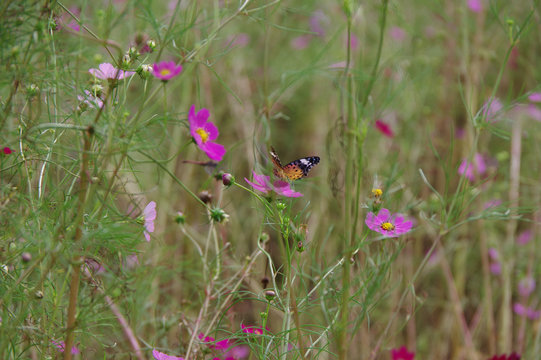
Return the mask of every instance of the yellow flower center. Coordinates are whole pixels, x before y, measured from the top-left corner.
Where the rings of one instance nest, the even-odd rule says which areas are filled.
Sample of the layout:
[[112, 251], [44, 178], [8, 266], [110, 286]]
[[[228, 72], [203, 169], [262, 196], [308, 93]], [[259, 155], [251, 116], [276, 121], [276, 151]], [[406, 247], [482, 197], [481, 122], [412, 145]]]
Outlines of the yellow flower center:
[[382, 190], [378, 188], [374, 188], [373, 190], [372, 188], [372, 193], [374, 196], [375, 197], [381, 197], [383, 193], [383, 191]]
[[381, 223], [381, 228], [386, 231], [390, 231], [394, 230], [395, 226], [391, 223], [390, 222], [386, 222], [382, 224]]
[[169, 69], [162, 69], [160, 72], [160, 73], [162, 76], [166, 76], [172, 73], [171, 72]]
[[205, 144], [209, 137], [209, 133], [202, 128], [198, 128], [196, 131], [197, 134], [201, 137], [201, 141]]

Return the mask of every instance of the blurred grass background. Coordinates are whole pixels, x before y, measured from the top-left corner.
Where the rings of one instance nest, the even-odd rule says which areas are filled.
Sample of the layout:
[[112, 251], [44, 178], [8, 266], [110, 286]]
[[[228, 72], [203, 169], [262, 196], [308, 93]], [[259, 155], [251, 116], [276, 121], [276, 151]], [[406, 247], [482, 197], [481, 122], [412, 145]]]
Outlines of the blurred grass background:
[[[280, 341], [315, 349], [306, 358], [345, 358], [340, 348], [345, 341], [350, 359], [390, 359], [389, 350], [405, 345], [423, 359], [484, 359], [497, 353], [520, 352], [525, 359], [536, 359], [540, 345], [539, 318], [530, 319], [513, 312], [513, 303], [523, 303], [535, 310], [539, 305], [539, 290], [524, 298], [516, 288], [523, 278], [539, 278], [538, 232], [540, 120], [528, 95], [539, 91], [539, 2], [490, 1], [360, 2], [310, 1], [116, 1], [6, 1], [0, 4], [3, 71], [0, 80], [2, 146], [15, 150], [13, 154], [0, 154], [0, 260], [2, 264], [0, 348], [1, 358], [42, 358], [60, 356], [49, 340], [66, 338], [70, 280], [79, 261], [92, 259], [104, 267], [91, 280], [81, 277], [74, 333], [82, 358], [128, 358], [135, 355], [105, 297], [110, 296], [127, 318], [146, 355], [155, 347], [184, 357], [195, 328], [219, 339], [232, 334], [252, 346], [252, 358], [303, 358], [300, 350], [278, 355], [278, 340], [270, 341], [273, 354], [261, 355], [264, 347], [241, 337], [240, 324], [262, 326], [261, 312], [265, 312], [262, 279], [270, 277], [268, 258], [258, 251], [258, 239], [270, 235], [266, 247], [278, 272], [278, 289], [286, 299], [292, 290], [286, 279], [287, 260], [279, 248], [280, 228], [252, 195], [238, 187], [225, 188], [213, 175], [220, 170], [233, 174], [242, 186], [253, 170], [270, 175], [269, 148], [275, 146], [284, 163], [310, 154], [322, 157], [308, 178], [294, 184], [305, 196], [287, 204], [293, 229], [304, 236], [288, 239], [293, 250], [300, 238], [306, 250], [291, 259], [304, 345], [300, 345], [297, 331], [281, 322], [288, 316], [277, 304], [268, 316], [268, 328]], [[88, 71], [103, 62], [118, 63], [131, 46], [138, 47], [152, 38], [157, 48], [129, 63], [129, 69], [167, 59], [183, 65], [183, 73], [164, 85], [156, 79], [142, 80], [138, 75], [120, 82], [102, 113], [95, 109], [80, 110], [77, 96], [94, 83]], [[186, 115], [191, 104], [209, 109], [228, 154], [215, 168], [192, 163], [209, 161], [191, 141]], [[367, 212], [373, 209], [371, 191], [375, 186], [384, 189], [383, 206], [415, 219], [415, 230], [404, 237], [382, 241], [362, 226]], [[179, 181], [196, 194], [209, 191], [213, 204], [231, 216], [226, 224], [214, 224], [201, 204], [184, 190]], [[457, 173], [462, 161], [478, 153], [485, 158], [489, 169], [471, 183]], [[139, 215], [150, 199], [157, 202], [158, 215], [151, 243], [144, 243]], [[342, 262], [351, 263], [347, 327], [335, 318], [343, 309]], [[354, 211], [352, 199], [360, 199], [358, 224], [350, 248], [343, 218]], [[88, 191], [83, 207], [80, 201], [83, 154], [87, 154]], [[494, 114], [480, 111], [490, 98], [503, 106]], [[395, 136], [387, 137], [375, 127], [376, 119], [389, 124]], [[94, 124], [90, 149], [84, 149], [87, 126]], [[532, 240], [521, 246], [515, 239], [528, 230]], [[346, 177], [360, 181], [360, 192], [346, 185]], [[192, 358], [212, 358], [201, 346]], [[184, 225], [174, 222], [179, 210], [186, 216]], [[346, 171], [349, 156], [354, 159], [353, 174]], [[501, 264], [501, 274], [492, 273], [491, 264]], [[489, 248], [500, 254], [498, 260], [490, 257]], [[78, 228], [83, 230], [77, 241], [71, 241]], [[350, 117], [359, 125], [348, 128]], [[137, 265], [128, 262], [137, 253]], [[487, 201], [501, 202], [487, 208]], [[79, 32], [68, 24], [79, 24]]]

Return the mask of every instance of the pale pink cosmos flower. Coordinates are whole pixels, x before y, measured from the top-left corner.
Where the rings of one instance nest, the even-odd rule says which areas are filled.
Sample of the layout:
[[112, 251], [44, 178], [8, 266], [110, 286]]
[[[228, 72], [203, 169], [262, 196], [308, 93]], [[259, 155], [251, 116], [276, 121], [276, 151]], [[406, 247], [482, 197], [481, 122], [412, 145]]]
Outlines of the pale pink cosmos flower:
[[[350, 34], [350, 43], [349, 45], [351, 49], [355, 51], [356, 50], [359, 48], [360, 44], [359, 38], [354, 34]], [[348, 45], [347, 42], [347, 34], [344, 34], [343, 39], [343, 41], [346, 47]]]
[[402, 28], [397, 26], [393, 26], [389, 31], [389, 35], [396, 41], [399, 42], [404, 40], [406, 35], [406, 33]]
[[498, 199], [493, 199], [486, 202], [485, 202], [483, 206], [484, 210], [487, 210], [491, 208], [497, 207], [502, 204], [502, 201]]
[[157, 78], [163, 81], [167, 81], [181, 73], [183, 67], [179, 64], [178, 67], [174, 61], [163, 61], [158, 63], [153, 64], [153, 75]]
[[391, 138], [393, 138], [395, 134], [394, 133], [390, 125], [380, 119], [378, 119], [377, 121], [376, 119], [375, 125], [376, 129], [385, 136]]
[[518, 315], [524, 317], [526, 317], [531, 320], [535, 320], [541, 317], [541, 311], [532, 308], [524, 305], [520, 303], [515, 303], [513, 306], [513, 311]]
[[80, 101], [87, 104], [90, 108], [102, 108], [103, 106], [103, 102], [100, 97], [95, 96], [92, 92], [88, 90], [84, 90], [84, 92], [85, 96], [78, 95], [77, 97], [79, 101]]
[[302, 35], [297, 37], [296, 37], [291, 40], [290, 45], [293, 49], [298, 50], [302, 50], [308, 47], [309, 44], [313, 36], [309, 35]]
[[185, 360], [183, 359], [185, 358], [168, 355], [159, 351], [155, 349], [153, 349], [152, 354], [155, 360]]
[[521, 232], [518, 236], [516, 240], [519, 245], [525, 245], [528, 243], [529, 243], [533, 236], [533, 234], [532, 230], [528, 229]]
[[533, 92], [528, 96], [528, 100], [531, 102], [537, 102], [535, 103], [541, 102], [541, 92]]
[[226, 152], [226, 150], [224, 146], [213, 141], [219, 136], [218, 128], [211, 122], [207, 121], [210, 115], [209, 111], [205, 108], [200, 109], [196, 114], [195, 109], [195, 105], [192, 105], [189, 111], [188, 118], [190, 128], [190, 132], [196, 143], [201, 150], [205, 152], [208, 157], [212, 160], [221, 161]]
[[270, 180], [270, 176], [259, 175], [253, 171], [253, 176], [254, 182], [252, 182], [246, 178], [243, 179], [256, 190], [268, 194], [269, 192], [274, 190], [277, 194], [287, 197], [300, 197], [304, 195], [299, 192], [294, 191], [289, 183], [284, 181], [276, 180], [271, 186]]
[[397, 214], [391, 214], [388, 209], [382, 208], [376, 216], [373, 212], [368, 213], [365, 222], [368, 227], [372, 230], [378, 232], [387, 237], [397, 237], [408, 232], [412, 229], [412, 221], [406, 221], [403, 215]]
[[499, 120], [500, 115], [503, 108], [503, 104], [501, 102], [498, 98], [494, 98], [486, 101], [481, 110], [481, 112], [484, 116], [485, 121], [489, 122], [493, 122]]
[[246, 33], [237, 33], [239, 34], [234, 34], [229, 36], [226, 41], [226, 44], [233, 47], [237, 47], [241, 48], [244, 47], [249, 44], [250, 40], [250, 35]]
[[529, 276], [527, 276], [519, 281], [518, 286], [518, 290], [519, 294], [523, 297], [527, 297], [530, 296], [535, 289], [536, 285], [536, 283], [533, 277]]
[[[65, 350], [65, 343], [64, 341], [60, 341], [58, 342], [54, 340], [51, 340], [51, 342], [58, 350], [58, 351], [63, 353]], [[80, 350], [75, 346], [73, 346], [71, 350], [71, 354], [76, 355], [80, 354]]]
[[99, 69], [94, 69], [96, 68], [89, 69], [89, 72], [96, 77], [100, 79], [108, 80], [112, 80], [116, 79], [118, 80], [126, 78], [132, 76], [136, 72], [119, 70], [109, 63], [103, 63], [99, 65]]
[[481, 0], [468, 0], [467, 3], [468, 8], [473, 12], [476, 13], [480, 13], [483, 9], [483, 5]]
[[312, 15], [309, 20], [310, 28], [311, 31], [317, 35], [315, 36], [322, 37], [325, 35], [325, 31], [323, 27], [322, 23], [327, 23], [328, 19], [324, 12], [321, 10], [316, 10]]
[[154, 222], [156, 218], [156, 202], [152, 201], [147, 204], [147, 205], [143, 211], [144, 225], [145, 229], [144, 231], [144, 235], [148, 243], [150, 240], [150, 233], [153, 233], [155, 229], [154, 224]]

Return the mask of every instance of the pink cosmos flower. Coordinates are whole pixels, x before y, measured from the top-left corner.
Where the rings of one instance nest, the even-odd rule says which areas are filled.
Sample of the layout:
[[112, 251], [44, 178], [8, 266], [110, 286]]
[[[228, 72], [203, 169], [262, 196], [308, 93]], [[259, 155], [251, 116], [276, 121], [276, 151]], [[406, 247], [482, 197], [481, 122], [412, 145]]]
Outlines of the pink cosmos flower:
[[274, 190], [278, 194], [287, 197], [300, 197], [304, 195], [299, 192], [295, 192], [291, 187], [291, 186], [288, 182], [277, 180], [271, 185], [270, 182], [270, 176], [260, 175], [256, 174], [254, 170], [253, 173], [254, 182], [249, 181], [247, 178], [244, 178], [245, 181], [256, 190], [260, 191], [266, 194], [270, 191]]
[[525, 245], [528, 243], [529, 243], [533, 236], [533, 232], [529, 229], [524, 231], [519, 234], [516, 240], [519, 245]]
[[526, 317], [531, 320], [537, 320], [541, 315], [541, 311], [531, 308], [519, 303], [515, 303], [513, 306], [513, 311], [518, 315], [524, 317]]
[[533, 119], [541, 122], [541, 110], [534, 104], [529, 104], [526, 111], [529, 116]]
[[[51, 342], [58, 350], [58, 351], [63, 353], [65, 349], [65, 343], [64, 341], [60, 341], [58, 342], [54, 340], [51, 340]], [[76, 355], [80, 354], [80, 350], [75, 346], [73, 346], [71, 350], [71, 354]]]
[[113, 80], [117, 79], [118, 80], [126, 78], [135, 74], [135, 72], [129, 71], [125, 71], [117, 69], [110, 63], [103, 63], [99, 65], [99, 69], [94, 69], [96, 68], [89, 69], [89, 72], [96, 77], [100, 79], [109, 80]]
[[470, 10], [475, 13], [480, 13], [483, 9], [482, 1], [480, 0], [468, 0], [467, 5]]
[[535, 280], [532, 276], [527, 276], [519, 281], [518, 286], [518, 290], [519, 294], [523, 297], [527, 297], [531, 295], [531, 293], [535, 290], [536, 284]]
[[237, 33], [239, 34], [234, 34], [228, 37], [226, 43], [228, 45], [233, 47], [237, 47], [241, 48], [247, 46], [250, 41], [250, 35], [246, 33]]
[[372, 230], [380, 233], [387, 237], [397, 237], [408, 232], [412, 229], [412, 221], [405, 221], [405, 219], [402, 215], [398, 214], [392, 215], [388, 209], [382, 208], [376, 216], [373, 212], [368, 213], [365, 222], [368, 227]]
[[177, 66], [174, 61], [162, 61], [153, 65], [153, 75], [163, 81], [167, 81], [181, 73], [183, 67], [180, 65]]
[[328, 22], [328, 18], [322, 10], [316, 10], [312, 15], [309, 20], [310, 28], [310, 30], [316, 34], [315, 36], [322, 37], [325, 35], [325, 31], [322, 25], [322, 21], [324, 23]]
[[[356, 50], [359, 48], [360, 44], [359, 38], [354, 34], [351, 34], [350, 37], [350, 44], [349, 44], [352, 50]], [[347, 35], [345, 35], [344, 38], [344, 42], [346, 45], [347, 47]]]
[[262, 335], [263, 333], [263, 328], [254, 326], [248, 327], [241, 324], [242, 331], [245, 333], [250, 334]]
[[150, 240], [150, 233], [153, 233], [155, 229], [154, 226], [154, 222], [156, 218], [156, 202], [152, 201], [147, 204], [147, 205], [143, 211], [144, 225], [145, 229], [144, 231], [144, 235], [148, 243]]
[[483, 208], [486, 210], [497, 207], [502, 204], [502, 201], [498, 199], [491, 199], [483, 204]]
[[458, 173], [466, 178], [470, 181], [475, 181], [476, 175], [481, 176], [485, 174], [487, 170], [487, 165], [484, 157], [480, 154], [476, 153], [473, 158], [473, 162], [469, 162], [467, 159], [463, 159], [458, 169]]
[[205, 108], [200, 109], [196, 114], [195, 111], [195, 105], [192, 105], [189, 111], [188, 117], [190, 128], [190, 132], [200, 149], [204, 151], [209, 158], [216, 161], [221, 161], [226, 152], [225, 147], [212, 141], [219, 136], [218, 128], [211, 122], [206, 121], [210, 115], [209, 111]]
[[77, 97], [79, 101], [80, 101], [87, 104], [91, 108], [98, 108], [96, 107], [102, 108], [103, 106], [103, 101], [98, 97], [88, 90], [84, 90], [85, 96], [78, 95]]
[[183, 359], [185, 358], [168, 355], [164, 353], [160, 352], [155, 349], [153, 349], [152, 354], [155, 360], [185, 360]]
[[391, 354], [392, 360], [414, 360], [415, 354], [414, 352], [409, 352], [405, 346], [400, 347], [402, 348], [397, 349], [393, 349], [391, 350]]
[[376, 119], [375, 125], [376, 129], [381, 132], [384, 136], [391, 138], [392, 138], [394, 137], [394, 133], [390, 125], [384, 122], [383, 120], [379, 119], [377, 121]]
[[12, 149], [8, 147], [4, 147], [2, 150], [5, 155], [8, 155], [14, 152], [14, 150], [12, 150]]

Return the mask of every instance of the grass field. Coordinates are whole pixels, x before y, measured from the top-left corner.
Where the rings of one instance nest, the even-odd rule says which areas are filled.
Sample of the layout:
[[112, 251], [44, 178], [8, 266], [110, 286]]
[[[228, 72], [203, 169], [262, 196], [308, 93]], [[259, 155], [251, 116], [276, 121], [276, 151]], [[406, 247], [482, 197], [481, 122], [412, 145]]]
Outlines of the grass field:
[[469, 0], [431, 1], [127, 0], [66, 1], [6, 0], [0, 3], [0, 132], [0, 359], [393, 359], [536, 360], [541, 354], [541, 291], [535, 286], [540, 274], [541, 175], [541, 4], [537, 1]]

